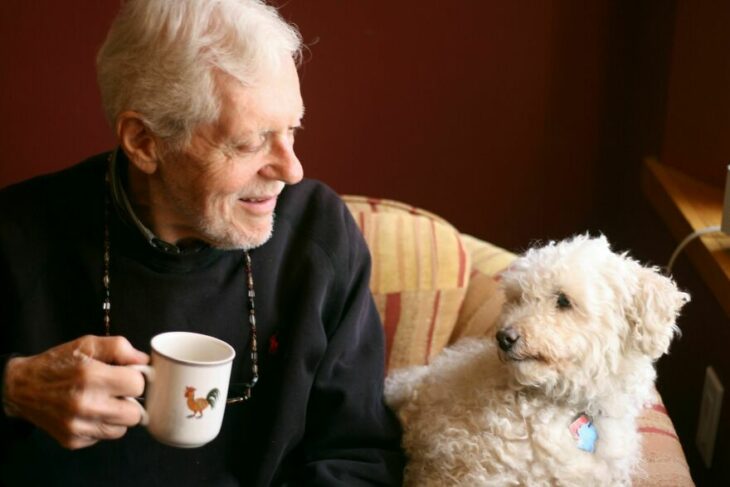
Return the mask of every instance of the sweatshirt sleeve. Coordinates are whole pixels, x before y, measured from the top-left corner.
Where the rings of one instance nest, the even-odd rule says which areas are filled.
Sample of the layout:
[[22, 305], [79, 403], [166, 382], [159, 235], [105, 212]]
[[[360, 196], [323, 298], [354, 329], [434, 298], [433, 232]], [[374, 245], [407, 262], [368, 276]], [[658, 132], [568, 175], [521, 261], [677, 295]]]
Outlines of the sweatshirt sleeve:
[[[16, 283], [11, 277], [9, 257], [12, 253], [6, 235], [10, 233], [19, 233], [16, 212], [10, 212], [13, 205], [9, 195], [10, 191], [6, 189], [0, 192], [0, 213], [3, 217], [0, 226], [0, 386], [0, 398], [3, 402], [0, 406], [0, 436], [3, 440], [0, 444], [0, 469], [10, 450], [17, 441], [29, 435], [35, 427], [23, 419], [8, 416], [5, 412], [4, 401], [5, 395], [5, 378], [8, 361], [14, 357], [21, 355], [15, 347], [15, 342], [12, 332], [13, 327], [16, 322], [16, 311], [18, 300], [18, 291]], [[32, 269], [24, 268], [24, 275], [33, 273]]]
[[405, 458], [400, 446], [401, 430], [397, 419], [384, 403], [383, 394], [385, 352], [383, 328], [369, 289], [370, 267], [370, 255], [361, 234], [347, 212], [345, 222], [348, 261], [337, 280], [338, 284], [345, 287], [344, 304], [324, 357], [317, 371], [309, 404], [305, 440], [303, 447], [303, 471], [299, 480], [305, 485], [329, 486], [344, 485], [352, 487], [370, 485], [401, 486]]
[[[0, 400], [2, 400], [2, 404], [0, 404], [0, 438], [4, 438], [0, 445], [0, 470], [2, 470], [2, 464], [5, 460], [16, 442], [30, 435], [34, 429], [33, 425], [25, 420], [20, 418], [8, 416], [5, 411], [5, 378], [8, 361], [20, 354], [14, 353], [9, 353], [1, 346], [0, 355]], [[6, 318], [0, 315], [0, 320]]]

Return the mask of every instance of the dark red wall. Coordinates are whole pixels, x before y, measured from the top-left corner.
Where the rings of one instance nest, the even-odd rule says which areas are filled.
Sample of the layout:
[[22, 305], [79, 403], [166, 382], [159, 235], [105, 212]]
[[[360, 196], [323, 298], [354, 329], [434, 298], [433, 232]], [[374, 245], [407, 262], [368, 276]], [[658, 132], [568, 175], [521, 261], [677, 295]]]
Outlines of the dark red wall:
[[77, 0], [70, 2], [50, 0], [2, 0], [0, 4], [0, 150], [0, 186], [69, 165], [83, 158], [111, 147], [114, 141], [102, 115], [95, 79], [94, 58], [116, 9], [115, 1]]
[[527, 7], [517, 2], [485, 2], [465, 1], [345, 2], [332, 0], [313, 2], [288, 2], [283, 11], [301, 27], [312, 53], [303, 70], [303, 90], [308, 108], [306, 129], [299, 146], [309, 174], [329, 182], [341, 193], [360, 193], [403, 200], [441, 214], [463, 230], [508, 246], [524, 246], [532, 239], [582, 231], [594, 206], [595, 178], [607, 41], [608, 2], [536, 2]]
[[[393, 1], [288, 0], [281, 11], [300, 27], [309, 48], [301, 73], [307, 116], [298, 147], [307, 175], [325, 180], [338, 191], [399, 199], [441, 214], [463, 230], [508, 247], [525, 247], [531, 239], [557, 237], [585, 230], [595, 213], [600, 182], [598, 170], [602, 119], [607, 108], [606, 61], [611, 43], [613, 8], [610, 1], [512, 2], [483, 1]], [[115, 10], [111, 2], [76, 0], [72, 4], [54, 0], [18, 1], [0, 3], [0, 48], [4, 66], [0, 79], [0, 186], [69, 165], [88, 155], [108, 148], [114, 143], [100, 112], [92, 61]]]

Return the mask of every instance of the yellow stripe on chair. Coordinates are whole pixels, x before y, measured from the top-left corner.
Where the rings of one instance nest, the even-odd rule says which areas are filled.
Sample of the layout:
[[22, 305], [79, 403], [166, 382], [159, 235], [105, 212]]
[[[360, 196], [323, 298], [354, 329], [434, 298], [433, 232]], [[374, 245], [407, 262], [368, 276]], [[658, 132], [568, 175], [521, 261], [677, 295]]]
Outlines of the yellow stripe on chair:
[[343, 196], [344, 200], [361, 230], [371, 252], [373, 265], [370, 287], [385, 328], [387, 370], [404, 366], [427, 363], [446, 346], [453, 331], [469, 280], [471, 260], [458, 231], [446, 221], [432, 213], [397, 202], [354, 196]]

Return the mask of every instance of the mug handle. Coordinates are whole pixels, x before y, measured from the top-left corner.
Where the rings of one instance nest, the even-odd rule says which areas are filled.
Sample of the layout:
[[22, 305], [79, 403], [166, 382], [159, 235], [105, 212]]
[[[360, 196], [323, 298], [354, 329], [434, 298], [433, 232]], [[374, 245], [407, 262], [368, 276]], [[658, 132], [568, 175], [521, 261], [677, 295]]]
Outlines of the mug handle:
[[[155, 375], [153, 367], [148, 365], [128, 365], [127, 367], [137, 370], [143, 374], [147, 383], [151, 383], [154, 379]], [[149, 415], [143, 405], [136, 399], [132, 397], [126, 397], [124, 398], [138, 405], [140, 409], [141, 413], [140, 425], [147, 426], [149, 422]]]

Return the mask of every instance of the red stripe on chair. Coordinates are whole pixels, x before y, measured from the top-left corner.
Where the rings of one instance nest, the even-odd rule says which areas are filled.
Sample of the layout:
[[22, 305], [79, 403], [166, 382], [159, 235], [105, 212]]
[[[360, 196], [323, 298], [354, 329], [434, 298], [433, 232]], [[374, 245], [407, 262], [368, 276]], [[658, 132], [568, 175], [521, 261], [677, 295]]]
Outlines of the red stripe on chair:
[[664, 405], [656, 403], [657, 404], [653, 404], [646, 409], [650, 409], [654, 411], [668, 415], [668, 412], [664, 406]]
[[438, 257], [439, 255], [439, 250], [437, 238], [436, 233], [436, 228], [434, 220], [430, 220], [431, 234], [432, 245], [431, 266], [431, 285], [433, 289], [437, 289], [439, 265]]
[[[378, 237], [378, 233], [380, 230], [380, 223], [378, 217], [370, 219], [369, 237], [368, 244], [371, 256], [380, 256], [380, 240]], [[379, 263], [375, 257], [372, 261], [371, 280], [370, 287], [373, 292], [381, 292], [381, 283], [380, 279], [381, 269], [381, 263]]]
[[366, 202], [370, 205], [373, 212], [377, 212], [378, 211], [378, 207], [381, 203], [381, 199], [373, 198], [368, 198]]
[[643, 434], [647, 433], [664, 435], [678, 440], [678, 436], [670, 431], [658, 428], [652, 427], [638, 427], [638, 432]]
[[400, 320], [401, 312], [401, 293], [391, 293], [386, 295], [386, 300], [384, 314], [384, 324], [383, 322], [386, 345], [386, 370], [389, 361], [395, 334]]
[[432, 313], [431, 322], [429, 326], [429, 331], [428, 335], [426, 353], [424, 358], [426, 364], [428, 364], [431, 353], [434, 332], [437, 319], [440, 301], [440, 297], [441, 291], [437, 289], [434, 299], [434, 303]]
[[420, 224], [419, 222], [423, 219], [417, 218], [412, 218], [413, 231], [415, 244], [415, 250], [416, 262], [419, 263], [415, 266], [416, 274], [416, 285], [420, 290], [421, 284], [422, 270], [423, 266], [420, 265], [422, 253], [422, 244], [419, 231]]
[[405, 263], [406, 259], [404, 255], [402, 215], [396, 215], [397, 221], [395, 230], [396, 232], [396, 253], [397, 271], [399, 283], [398, 289], [406, 289], [405, 276], [406, 276]]
[[460, 239], [457, 240], [459, 248], [459, 263], [458, 278], [458, 282], [457, 286], [460, 288], [464, 287], [465, 283], [466, 271], [466, 252]]
[[358, 223], [362, 234], [365, 235], [365, 216], [362, 212], [358, 214]]

